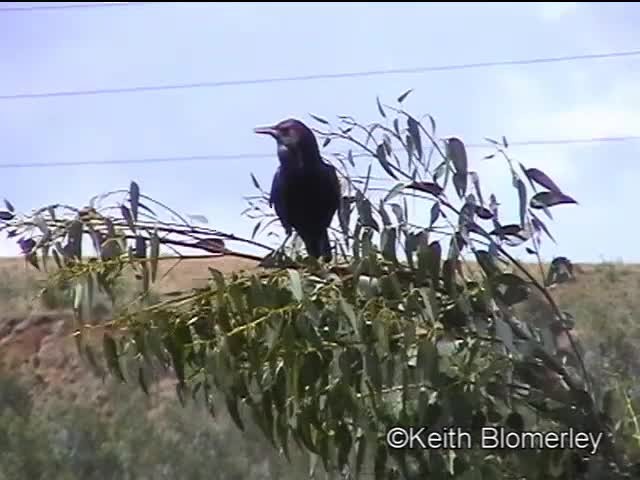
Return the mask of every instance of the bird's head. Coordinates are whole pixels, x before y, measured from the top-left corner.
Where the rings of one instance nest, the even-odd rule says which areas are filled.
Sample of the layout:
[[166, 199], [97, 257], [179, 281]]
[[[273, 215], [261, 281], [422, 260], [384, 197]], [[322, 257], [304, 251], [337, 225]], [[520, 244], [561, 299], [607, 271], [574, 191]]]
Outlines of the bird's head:
[[286, 119], [273, 126], [267, 127], [259, 127], [253, 130], [256, 134], [264, 134], [272, 136], [278, 143], [288, 147], [294, 147], [303, 142], [307, 142], [311, 139], [316, 140], [312, 132], [305, 124], [298, 120], [294, 119]]
[[254, 132], [258, 134], [263, 134], [272, 136], [277, 142], [279, 153], [282, 148], [286, 154], [290, 155], [296, 153], [301, 155], [293, 155], [306, 161], [311, 161], [320, 158], [318, 146], [315, 136], [311, 130], [302, 122], [296, 119], [286, 119], [273, 126], [255, 128]]

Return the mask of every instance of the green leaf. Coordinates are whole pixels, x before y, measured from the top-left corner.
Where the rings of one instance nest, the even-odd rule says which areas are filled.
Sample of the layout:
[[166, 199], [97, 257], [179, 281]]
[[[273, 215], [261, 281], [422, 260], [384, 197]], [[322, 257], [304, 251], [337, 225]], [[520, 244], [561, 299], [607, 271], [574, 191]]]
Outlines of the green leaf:
[[395, 228], [385, 228], [381, 234], [381, 248], [382, 254], [384, 259], [392, 262], [397, 264], [396, 250], [396, 246], [397, 236]]
[[76, 284], [74, 292], [74, 309], [76, 312], [80, 310], [82, 306], [84, 294], [84, 287], [83, 285], [79, 280]]
[[35, 268], [40, 271], [39, 261], [38, 260], [37, 252], [33, 252], [25, 256], [25, 260]]
[[52, 251], [52, 255], [56, 264], [58, 268], [62, 268], [62, 262], [60, 257], [56, 249], [53, 249]]
[[456, 191], [460, 198], [462, 198], [466, 195], [467, 181], [467, 176], [457, 172], [453, 176], [453, 181]]
[[416, 150], [418, 159], [422, 159], [423, 153], [420, 132], [420, 126], [417, 120], [412, 117], [408, 117], [407, 122], [407, 126], [408, 132], [412, 140], [413, 145]]
[[343, 376], [343, 381], [351, 384], [355, 378], [360, 376], [363, 366], [363, 360], [362, 355], [358, 349], [354, 347], [348, 347], [339, 355], [338, 362], [338, 366]]
[[436, 197], [442, 194], [444, 189], [436, 183], [430, 182], [426, 182], [416, 181], [418, 182], [413, 182], [406, 187], [409, 188], [421, 191], [436, 196]]
[[299, 374], [299, 387], [301, 391], [300, 393], [304, 395], [304, 387], [313, 386], [318, 380], [323, 373], [323, 360], [319, 353], [315, 351], [310, 351], [304, 355]]
[[[82, 259], [82, 246], [83, 224], [80, 220], [75, 220], [71, 222], [68, 231], [68, 243], [66, 249], [73, 258]], [[48, 236], [47, 232], [44, 236]]]
[[376, 354], [374, 350], [367, 350], [365, 357], [365, 371], [367, 376], [370, 380], [376, 392], [379, 392], [382, 387], [382, 373], [380, 367], [380, 360]]
[[209, 223], [207, 218], [203, 215], [195, 214], [191, 214], [193, 215], [188, 215], [189, 219], [194, 222], [200, 223], [207, 224]]
[[484, 201], [480, 186], [479, 175], [475, 172], [469, 172], [469, 175], [472, 181], [473, 186], [477, 196], [480, 203], [480, 205], [484, 205]]
[[321, 117], [312, 114], [308, 114], [310, 115], [310, 117], [319, 122], [326, 125], [329, 125], [329, 122], [325, 119]]
[[297, 301], [301, 301], [303, 298], [303, 291], [301, 279], [300, 275], [298, 271], [293, 269], [287, 269], [290, 280], [290, 288], [294, 296]]
[[252, 231], [251, 239], [254, 239], [260, 227], [261, 227], [262, 221], [258, 221], [260, 222], [257, 222]]
[[455, 137], [447, 139], [446, 146], [446, 154], [448, 159], [452, 162], [455, 171], [454, 178], [454, 184], [458, 195], [461, 199], [466, 195], [468, 171], [467, 153], [463, 142], [459, 139]]
[[432, 227], [438, 219], [441, 213], [440, 204], [436, 201], [432, 206], [430, 212], [430, 221], [429, 226]]
[[535, 190], [535, 186], [534, 182], [540, 185], [548, 190], [552, 192], [556, 192], [561, 193], [560, 188], [556, 185], [552, 179], [547, 176], [544, 172], [538, 169], [534, 168], [525, 168], [523, 164], [520, 163], [521, 170], [525, 173], [533, 189]]
[[210, 274], [216, 285], [218, 296], [218, 304], [222, 306], [224, 299], [224, 293], [226, 288], [224, 276], [220, 271], [212, 267], [208, 267]]
[[145, 339], [145, 343], [148, 345], [149, 349], [160, 363], [165, 370], [167, 366], [167, 359], [159, 334], [158, 329], [154, 328], [151, 328], [146, 331]]
[[50, 232], [49, 233], [49, 228], [46, 222], [42, 216], [38, 214], [36, 214], [33, 219], [33, 221], [40, 230], [44, 235], [48, 235]]
[[286, 415], [282, 413], [279, 413], [276, 418], [276, 429], [281, 448], [285, 457], [290, 462], [289, 448], [288, 444], [289, 428]]
[[397, 180], [398, 179], [386, 158], [387, 153], [383, 143], [382, 143], [377, 146], [376, 157], [382, 167], [388, 175]]
[[548, 191], [544, 191], [538, 193], [531, 198], [530, 203], [531, 208], [538, 209], [543, 209], [554, 206], [558, 205], [567, 204], [577, 204], [576, 200], [569, 196], [559, 192]]
[[130, 196], [131, 213], [133, 220], [137, 222], [138, 218], [138, 213], [140, 194], [140, 190], [138, 185], [135, 181], [131, 181], [129, 192]]
[[526, 185], [519, 178], [516, 182], [516, 188], [518, 192], [519, 202], [520, 224], [524, 229], [525, 223], [525, 219], [527, 207], [527, 198]]
[[399, 102], [397, 103], [402, 103], [406, 98], [413, 90], [414, 89], [409, 89], [400, 95], [397, 100]]
[[438, 372], [438, 354], [436, 346], [428, 338], [424, 337], [419, 340], [417, 358], [417, 371], [422, 374], [422, 379], [425, 381], [434, 381]]
[[383, 225], [383, 227], [388, 228], [391, 224], [391, 220], [389, 216], [384, 207], [382, 200], [381, 199], [378, 211], [378, 212], [381, 218]]
[[91, 308], [93, 305], [95, 286], [93, 274], [90, 271], [86, 276], [87, 298], [88, 307]]
[[337, 427], [335, 433], [335, 440], [338, 451], [338, 467], [342, 470], [349, 460], [349, 454], [353, 445], [353, 441], [351, 432], [345, 423], [340, 422]]
[[609, 389], [605, 391], [602, 400], [602, 412], [607, 419], [613, 419], [615, 414], [615, 410], [617, 401], [617, 391], [614, 389]]
[[281, 414], [286, 414], [285, 408], [287, 397], [288, 396], [287, 387], [286, 370], [282, 364], [278, 366], [275, 375], [275, 380], [271, 390], [273, 401], [277, 411]]
[[386, 118], [386, 114], [381, 104], [379, 97], [376, 97], [377, 106], [379, 111], [379, 112], [383, 118]]
[[[179, 336], [177, 331], [172, 334], [169, 333], [164, 336], [164, 344], [167, 351], [168, 351], [171, 358], [176, 376], [180, 384], [184, 384], [185, 378], [184, 351], [184, 345], [175, 337]], [[183, 328], [189, 328], [185, 326]]]
[[[270, 441], [272, 445], [276, 446], [274, 435], [274, 421], [272, 400], [270, 391], [266, 391], [262, 393], [262, 398], [260, 406], [262, 410], [261, 411], [266, 432], [265, 432]], [[256, 406], [256, 410], [259, 410], [257, 404]]]
[[126, 222], [130, 229], [135, 233], [136, 229], [135, 224], [130, 211], [125, 205], [121, 205], [120, 210], [121, 208], [121, 213], [123, 218]]
[[375, 455], [374, 466], [374, 476], [375, 480], [387, 480], [387, 455], [388, 457], [386, 446], [383, 442], [378, 444]]
[[160, 251], [159, 252], [160, 244], [160, 240], [158, 234], [157, 227], [151, 236], [150, 241], [150, 253], [149, 255], [151, 260], [150, 264], [151, 272], [151, 276], [152, 282], [155, 282], [157, 276], [158, 266]]
[[139, 259], [145, 259], [146, 257], [146, 239], [142, 236], [137, 236], [135, 239], [135, 257]]
[[475, 253], [476, 258], [479, 265], [482, 269], [487, 277], [490, 278], [494, 277], [496, 275], [500, 274], [500, 270], [496, 263], [494, 258], [488, 251], [484, 250], [476, 250]]
[[123, 374], [121, 368], [118, 358], [117, 348], [116, 343], [112, 336], [108, 333], [106, 331], [103, 335], [103, 349], [107, 365], [112, 374], [115, 374], [121, 382], [126, 382]]
[[455, 286], [455, 260], [449, 259], [444, 260], [442, 267], [442, 273], [444, 286], [449, 295], [454, 296], [458, 293], [457, 292]]
[[399, 137], [400, 137], [401, 131], [400, 133], [399, 120], [398, 118], [394, 118], [393, 122], [393, 126], [395, 134]]
[[254, 185], [258, 190], [262, 191], [261, 187], [258, 181], [254, 175], [253, 173], [250, 173], [251, 178]]
[[426, 266], [429, 273], [433, 282], [433, 285], [437, 286], [439, 284], [440, 272], [440, 266], [441, 262], [442, 254], [441, 246], [437, 240], [428, 245], [427, 250], [427, 261]]
[[495, 318], [496, 337], [501, 340], [509, 352], [516, 353], [516, 349], [513, 342], [514, 340], [514, 335], [510, 325], [500, 318]]
[[339, 207], [338, 215], [340, 226], [346, 242], [349, 234], [349, 228], [352, 208], [351, 207], [351, 202], [343, 196], [341, 199]]
[[494, 287], [498, 296], [502, 302], [509, 306], [519, 303], [527, 299], [529, 295], [529, 284], [523, 278], [511, 273], [504, 273], [495, 278]]
[[98, 376], [103, 377], [104, 375], [104, 370], [100, 366], [97, 361], [93, 349], [90, 345], [84, 345], [84, 355], [88, 362], [93, 372]]
[[395, 203], [394, 203], [390, 205], [399, 225], [403, 225], [406, 224], [406, 220], [403, 208], [399, 205]]
[[388, 300], [394, 301], [398, 301], [402, 299], [402, 287], [395, 273], [392, 273], [387, 275], [383, 275], [380, 279], [380, 285], [381, 293], [384, 298]]
[[[372, 164], [371, 163], [368, 165], [367, 172], [365, 178], [364, 185], [361, 192], [363, 195], [366, 194], [367, 190], [368, 190], [371, 177]], [[357, 195], [358, 191], [356, 191], [356, 200], [358, 199]]]
[[338, 304], [340, 308], [345, 315], [349, 321], [356, 335], [358, 335], [358, 330], [357, 319], [355, 311], [352, 305], [347, 302], [343, 297], [340, 297]]
[[322, 456], [318, 447], [312, 438], [308, 412], [310, 410], [306, 409], [302, 412], [298, 411], [295, 419], [294, 417], [295, 427], [291, 429], [294, 431], [294, 439], [299, 445], [307, 450]]
[[397, 183], [394, 187], [390, 189], [386, 196], [384, 197], [383, 202], [385, 204], [390, 201], [394, 198], [401, 193], [405, 186], [405, 184], [403, 183]]
[[225, 401], [226, 399], [226, 404], [229, 414], [237, 427], [242, 431], [244, 431], [244, 425], [240, 416], [238, 410], [237, 398], [233, 396], [227, 395]]
[[311, 479], [315, 478], [319, 458], [321, 457], [317, 454], [312, 452], [308, 452], [309, 454], [309, 478]]
[[356, 191], [356, 205], [358, 212], [360, 222], [363, 226], [371, 228], [376, 231], [379, 231], [379, 227], [378, 224], [373, 217], [371, 204], [368, 198], [366, 198], [360, 191]]
[[145, 377], [144, 373], [144, 369], [140, 366], [138, 369], [138, 381], [139, 385], [143, 391], [147, 396], [149, 396], [149, 392], [147, 383]]
[[364, 462], [367, 449], [367, 440], [365, 435], [360, 435], [356, 442], [357, 444], [356, 463], [355, 467], [356, 479], [358, 479], [362, 473], [362, 466]]

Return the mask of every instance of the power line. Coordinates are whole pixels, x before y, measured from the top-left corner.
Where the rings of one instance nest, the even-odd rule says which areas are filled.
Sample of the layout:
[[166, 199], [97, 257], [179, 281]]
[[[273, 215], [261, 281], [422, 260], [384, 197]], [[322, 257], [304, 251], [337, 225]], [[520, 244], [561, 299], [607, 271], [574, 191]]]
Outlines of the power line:
[[[572, 144], [595, 143], [622, 142], [640, 140], [640, 135], [635, 136], [618, 136], [596, 137], [577, 139], [557, 139], [529, 140], [512, 142], [508, 142], [510, 146], [525, 146], [548, 145], [567, 145]], [[469, 148], [474, 148], [487, 147], [487, 144], [471, 144], [466, 146]]]
[[10, 94], [0, 95], [0, 100], [35, 99], [43, 98], [132, 93], [203, 88], [214, 88], [230, 86], [250, 85], [319, 80], [366, 77], [396, 74], [406, 74], [462, 70], [506, 66], [542, 64], [628, 57], [640, 55], [640, 50], [623, 51], [595, 54], [591, 54], [512, 60], [414, 67], [333, 73], [321, 73], [304, 75], [269, 77], [250, 79], [206, 81], [187, 83], [125, 87], [104, 88], [87, 90], [75, 90]]
[[19, 12], [46, 11], [65, 10], [90, 9], [116, 7], [142, 6], [147, 5], [165, 3], [163, 2], [96, 2], [92, 3], [78, 3], [59, 5], [44, 5], [22, 6], [0, 7], [0, 13]]
[[128, 159], [97, 161], [90, 160], [84, 161], [56, 162], [48, 163], [44, 162], [0, 164], [0, 169], [23, 168], [58, 167], [71, 166], [82, 166], [136, 164], [159, 163], [167, 163], [212, 160], [236, 160], [259, 159], [272, 157], [274, 155], [245, 153], [247, 154], [219, 154], [165, 157], [153, 157], [134, 159]]
[[[155, 157], [99, 161], [88, 160], [84, 161], [56, 162], [4, 163], [0, 163], [0, 169], [34, 168], [113, 165], [132, 164], [165, 163], [170, 163], [196, 161], [215, 161], [238, 160], [261, 159], [274, 158], [276, 154], [268, 153], [241, 153], [239, 154], [211, 154], [187, 156]], [[509, 142], [509, 146], [531, 146], [580, 144], [636, 141], [640, 140], [640, 135], [635, 136], [597, 137], [578, 139], [565, 139], [529, 140]], [[491, 148], [490, 144], [467, 144], [466, 148]], [[354, 157], [365, 157], [369, 154], [355, 154]]]

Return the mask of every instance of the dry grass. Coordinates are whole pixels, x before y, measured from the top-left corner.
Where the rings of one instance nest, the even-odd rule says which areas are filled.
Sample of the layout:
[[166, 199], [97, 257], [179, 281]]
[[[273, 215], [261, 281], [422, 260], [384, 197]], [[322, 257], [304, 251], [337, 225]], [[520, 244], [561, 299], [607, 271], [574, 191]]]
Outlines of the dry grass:
[[[0, 257], [0, 318], [9, 316], [26, 315], [35, 311], [55, 309], [57, 304], [61, 305], [65, 302], [61, 299], [44, 300], [38, 295], [46, 285], [46, 274], [38, 271], [28, 264], [21, 258], [14, 258]], [[207, 260], [188, 260], [180, 262], [173, 260], [160, 261], [158, 277], [163, 279], [157, 286], [158, 293], [182, 290], [202, 285], [209, 275], [208, 268], [213, 267], [226, 274], [231, 272], [256, 268], [256, 263], [246, 259], [228, 258], [223, 257]], [[130, 276], [123, 288], [127, 289], [132, 279]]]
[[[599, 264], [583, 264], [576, 266], [578, 281], [564, 285], [554, 290], [553, 294], [562, 305], [570, 305], [580, 311], [579, 304], [598, 305], [601, 310], [617, 315], [625, 313], [632, 314], [640, 304], [640, 296], [635, 294], [640, 288], [640, 265], [616, 263], [603, 263]], [[38, 293], [45, 284], [46, 275], [37, 271], [20, 258], [0, 258], [0, 304], [5, 317], [8, 313], [23, 314], [42, 309], [42, 304], [38, 297]], [[256, 262], [244, 259], [222, 257], [208, 260], [194, 259], [176, 263], [173, 259], [160, 262], [158, 277], [163, 279], [157, 286], [158, 293], [183, 290], [202, 285], [209, 276], [208, 268], [213, 267], [224, 273], [228, 273], [257, 268]], [[529, 269], [538, 280], [541, 276], [538, 265], [530, 265]]]
[[225, 274], [245, 270], [256, 269], [257, 263], [249, 260], [229, 257], [222, 257], [209, 260], [190, 260], [182, 261], [174, 267], [175, 261], [164, 261], [159, 268], [158, 278], [166, 275], [159, 287], [161, 292], [188, 289], [203, 284], [209, 276], [208, 268], [211, 267], [219, 270]]
[[36, 296], [44, 276], [40, 274], [31, 266], [25, 263], [24, 259], [18, 258], [0, 258], [0, 302], [3, 313], [14, 312], [27, 312], [31, 310], [34, 303], [37, 302]]

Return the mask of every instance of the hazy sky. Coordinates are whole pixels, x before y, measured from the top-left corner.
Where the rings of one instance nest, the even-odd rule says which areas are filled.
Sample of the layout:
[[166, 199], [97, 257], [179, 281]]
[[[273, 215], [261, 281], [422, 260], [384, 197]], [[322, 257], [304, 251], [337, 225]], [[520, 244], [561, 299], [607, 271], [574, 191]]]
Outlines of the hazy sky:
[[[187, 213], [204, 214], [216, 228], [248, 236], [253, 223], [239, 215], [245, 206], [241, 195], [252, 193], [251, 170], [267, 186], [277, 163], [273, 141], [253, 135], [253, 127], [292, 116], [307, 120], [309, 112], [328, 117], [347, 113], [366, 123], [378, 119], [375, 95], [390, 103], [405, 89], [415, 88], [406, 105], [417, 114], [432, 113], [442, 135], [455, 135], [470, 143], [480, 143], [484, 137], [507, 136], [511, 141], [640, 135], [640, 57], [355, 78], [73, 97], [0, 100], [0, 163], [100, 161], [155, 157], [250, 153], [274, 154], [264, 159], [123, 165], [0, 169], [3, 181], [0, 193], [24, 212], [54, 201], [82, 205], [95, 193], [125, 187], [135, 178], [145, 192]], [[0, 95], [229, 80], [523, 59], [634, 50], [640, 47], [634, 35], [640, 20], [639, 4], [556, 3], [506, 4], [187, 4], [172, 4], [50, 11], [0, 12]], [[528, 165], [542, 168], [581, 205], [556, 207], [552, 228], [559, 245], [547, 244], [544, 255], [566, 255], [581, 261], [615, 260], [640, 261], [635, 205], [638, 192], [640, 141], [619, 143], [514, 147], [511, 154]], [[471, 165], [481, 173], [485, 190], [493, 191], [506, 203], [515, 199], [504, 163], [481, 160], [486, 151], [469, 150]], [[14, 244], [2, 239], [0, 254], [16, 254]]]

